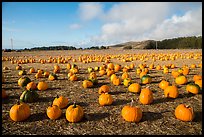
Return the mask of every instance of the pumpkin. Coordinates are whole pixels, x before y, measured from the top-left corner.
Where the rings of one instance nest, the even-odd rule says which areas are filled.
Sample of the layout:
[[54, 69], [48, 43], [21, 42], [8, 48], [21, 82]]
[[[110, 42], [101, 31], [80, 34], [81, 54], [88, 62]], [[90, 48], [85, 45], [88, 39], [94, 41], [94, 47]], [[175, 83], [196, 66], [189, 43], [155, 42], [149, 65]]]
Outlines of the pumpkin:
[[97, 76], [95, 72], [91, 72], [89, 75], [89, 79], [96, 79], [97, 77]]
[[98, 93], [100, 94], [104, 93], [108, 93], [110, 91], [110, 87], [107, 85], [103, 85], [99, 88]]
[[169, 82], [165, 80], [163, 80], [159, 83], [159, 87], [164, 90], [168, 85], [169, 87]]
[[152, 80], [152, 78], [148, 75], [144, 75], [143, 77], [142, 75], [141, 82], [143, 84], [150, 84]]
[[50, 74], [48, 71], [46, 71], [43, 73], [44, 77], [48, 78]]
[[74, 81], [76, 81], [78, 79], [76, 75], [74, 74], [71, 76], [70, 76], [69, 80]]
[[112, 82], [114, 84], [112, 85], [119, 86], [121, 82], [120, 78], [114, 78]]
[[56, 74], [52, 73], [50, 75], [49, 73], [48, 80], [52, 81], [55, 80], [57, 80], [58, 79]]
[[113, 70], [114, 68], [114, 64], [113, 63], [109, 63], [107, 66], [107, 68]]
[[43, 76], [41, 72], [39, 72], [35, 74], [35, 78], [38, 78], [36, 79], [41, 78], [43, 77]]
[[37, 101], [37, 100], [39, 96], [36, 91], [29, 90], [25, 90], [25, 92], [24, 90], [20, 97], [20, 101], [24, 102], [28, 102], [29, 103]]
[[17, 67], [16, 65], [16, 70], [22, 70], [22, 66], [18, 65]]
[[34, 71], [36, 70], [32, 67], [33, 68], [30, 68], [29, 72], [32, 73], [36, 72]]
[[195, 83], [196, 84], [200, 87], [201, 90], [202, 88], [202, 79], [198, 79], [200, 80], [196, 80]]
[[186, 67], [182, 69], [184, 70], [182, 71], [183, 75], [188, 75], [190, 71], [190, 69]]
[[50, 106], [49, 106], [46, 111], [47, 116], [52, 120], [56, 120], [57, 119], [62, 115], [62, 111], [58, 106], [54, 105]]
[[26, 87], [27, 90], [36, 90], [37, 89], [37, 85], [33, 82], [31, 82], [27, 84]]
[[164, 96], [168, 98], [177, 98], [179, 94], [178, 89], [175, 85], [171, 85], [173, 86], [167, 86], [164, 90]]
[[100, 77], [101, 76], [102, 76], [106, 74], [106, 71], [104, 70], [99, 70]]
[[131, 78], [125, 78], [123, 81], [124, 86], [127, 87], [132, 83], [132, 82]]
[[181, 73], [175, 70], [174, 69], [171, 73], [174, 78], [178, 77]]
[[99, 97], [99, 104], [102, 106], [107, 105], [111, 105], [113, 101], [113, 99], [111, 95], [107, 93], [102, 93]]
[[18, 81], [18, 84], [20, 87], [24, 87], [29, 83], [31, 82], [30, 78], [29, 78], [25, 76], [21, 77]]
[[132, 83], [128, 88], [128, 91], [135, 93], [139, 93], [141, 91], [141, 87], [140, 84], [136, 83]]
[[121, 70], [121, 65], [120, 64], [116, 64], [114, 67], [114, 71], [117, 72]]
[[54, 68], [54, 73], [59, 73], [60, 71], [60, 67], [57, 65], [55, 65]]
[[141, 78], [145, 75], [147, 75], [147, 72], [143, 71], [140, 73], [140, 78]]
[[138, 75], [143, 71], [139, 68], [136, 69], [136, 74]]
[[111, 82], [112, 82], [114, 78], [117, 78], [116, 74], [112, 74], [110, 78]]
[[106, 75], [109, 77], [113, 74], [115, 73], [114, 70], [107, 69], [106, 71]]
[[84, 111], [82, 107], [81, 106], [76, 104], [75, 102], [74, 104], [69, 106], [66, 110], [66, 119], [70, 122], [77, 122], [81, 121], [84, 115]]
[[9, 112], [9, 115], [12, 120], [17, 122], [19, 121], [23, 121], [25, 120], [30, 116], [31, 112], [30, 108], [28, 104], [22, 102], [18, 102], [18, 103], [12, 106]]
[[122, 78], [123, 81], [125, 78], [129, 78], [129, 74], [126, 72], [125, 71], [122, 75], [121, 79]]
[[188, 121], [192, 121], [194, 118], [194, 112], [192, 107], [188, 106], [185, 105], [185, 104], [181, 104], [177, 106], [175, 110], [175, 117], [180, 120], [183, 121], [187, 122]]
[[5, 89], [2, 89], [2, 99], [9, 97], [8, 96]]
[[193, 78], [194, 83], [197, 79], [198, 80], [202, 79], [202, 76], [200, 75], [194, 75]]
[[24, 70], [20, 70], [18, 74], [20, 75], [18, 76], [26, 75], [26, 71]]
[[53, 104], [53, 105], [57, 105], [60, 109], [65, 108], [68, 104], [68, 98], [67, 98], [63, 96], [60, 96], [56, 95], [58, 96], [54, 99]]
[[188, 85], [187, 83], [186, 90], [188, 92], [189, 94], [189, 92], [194, 94], [198, 94], [200, 90], [200, 87], [198, 85], [193, 83], [189, 83]]
[[140, 95], [139, 96], [139, 100], [142, 104], [147, 105], [152, 103], [153, 101], [153, 92], [148, 88], [144, 88], [143, 90], [142, 88]]
[[94, 71], [95, 70], [91, 67], [88, 67], [87, 69], [89, 74], [90, 73]]
[[88, 80], [84, 80], [82, 84], [83, 88], [86, 88], [93, 87], [93, 83], [92, 82]]
[[187, 79], [186, 76], [182, 75], [179, 76], [175, 78], [175, 83], [179, 85], [182, 85], [187, 83]]
[[124, 120], [130, 122], [139, 122], [142, 118], [142, 112], [141, 108], [137, 106], [135, 108], [132, 104], [133, 100], [132, 99], [131, 105], [127, 105], [122, 108], [121, 114]]
[[67, 65], [67, 70], [70, 70], [71, 68], [71, 64], [69, 62]]
[[98, 84], [98, 79], [96, 78], [97, 79], [91, 78], [87, 79], [92, 82], [94, 86], [95, 85]]
[[37, 86], [37, 89], [41, 91], [43, 91], [47, 89], [48, 89], [48, 84], [44, 81], [40, 81]]

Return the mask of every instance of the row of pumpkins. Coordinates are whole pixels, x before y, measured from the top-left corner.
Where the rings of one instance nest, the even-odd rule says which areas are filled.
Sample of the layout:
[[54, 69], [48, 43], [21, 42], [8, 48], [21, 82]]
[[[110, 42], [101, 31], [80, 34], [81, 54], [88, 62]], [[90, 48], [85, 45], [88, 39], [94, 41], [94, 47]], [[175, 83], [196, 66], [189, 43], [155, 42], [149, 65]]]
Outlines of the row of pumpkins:
[[[98, 82], [96, 72], [98, 71], [101, 76], [105, 75], [109, 76], [111, 81], [113, 85], [118, 86], [122, 83], [127, 87], [129, 92], [140, 93], [139, 99], [140, 103], [147, 105], [153, 103], [153, 92], [147, 87], [141, 90], [141, 85], [138, 83], [133, 83], [129, 76], [128, 71], [134, 68], [134, 64], [127, 65], [122, 69], [121, 65], [110, 63], [106, 64], [108, 65], [104, 64], [100, 67], [91, 68], [91, 67], [88, 68], [89, 78], [83, 81], [81, 85], [85, 88], [89, 88], [99, 83]], [[18, 81], [18, 85], [22, 87], [27, 87], [20, 97], [20, 102], [14, 105], [10, 110], [10, 118], [15, 121], [22, 121], [26, 119], [30, 116], [30, 108], [26, 102], [32, 102], [37, 100], [38, 96], [36, 89], [43, 91], [48, 88], [48, 84], [44, 81], [39, 82], [37, 85], [33, 82], [27, 77], [23, 76]], [[47, 116], [51, 119], [58, 119], [62, 113], [61, 109], [66, 107], [68, 103], [68, 98], [61, 96], [55, 98], [52, 105], [47, 108]], [[122, 117], [127, 121], [132, 122], [139, 122], [142, 117], [142, 110], [138, 107], [133, 106], [133, 99], [130, 105], [124, 106], [121, 112]], [[69, 106], [66, 111], [66, 119], [70, 122], [78, 122], [82, 119], [84, 115], [83, 108], [75, 103]], [[192, 121], [194, 117], [194, 113], [192, 108], [181, 103], [175, 110], [175, 117], [183, 121]], [[165, 91], [164, 92], [165, 97], [172, 98], [177, 98], [179, 94], [178, 89], [176, 85], [171, 85], [167, 80], [162, 80], [158, 86]], [[110, 90], [109, 86], [104, 85], [99, 88], [98, 93], [100, 94], [99, 99], [99, 104], [102, 106], [107, 105], [111, 105], [113, 101], [112, 95], [108, 94]], [[156, 68], [152, 64], [147, 68], [146, 64], [140, 64], [136, 72], [140, 76], [142, 84], [149, 84], [153, 81], [150, 75], [148, 75], [149, 69], [153, 69]], [[180, 68], [176, 71], [172, 71], [172, 75], [175, 79], [175, 83], [179, 85], [183, 85], [187, 83], [187, 79], [185, 75], [188, 75], [190, 70], [187, 66], [182, 67], [184, 68]], [[186, 85], [186, 91], [194, 94], [198, 94], [202, 88], [202, 76], [198, 75], [194, 75], [193, 79], [195, 83], [190, 83]], [[55, 64], [53, 74], [46, 71], [39, 70], [35, 76], [37, 78], [43, 77], [48, 77], [48, 80], [57, 80], [57, 73], [60, 73], [60, 67]], [[72, 81], [78, 80], [76, 74], [79, 73], [79, 69], [77, 65], [73, 64], [74, 65], [68, 64], [67, 69], [69, 69], [68, 78]], [[23, 68], [19, 65], [15, 68], [19, 71], [19, 75], [26, 75], [26, 71], [21, 69]], [[122, 79], [117, 76], [115, 72], [123, 70]], [[172, 64], [170, 65], [165, 65], [162, 70], [167, 70], [172, 68]], [[30, 73], [35, 72], [34, 68], [29, 69]], [[104, 73], [100, 73], [100, 71], [104, 71]], [[76, 76], [73, 78], [71, 77]], [[23, 112], [19, 111], [22, 110]], [[3, 76], [2, 79], [3, 82]], [[2, 92], [3, 95], [3, 89]]]
[[116, 59], [123, 62], [129, 62], [137, 60], [145, 61], [149, 60], [156, 61], [156, 60], [165, 61], [171, 60], [173, 61], [177, 59], [202, 59], [202, 53], [181, 53], [178, 52], [174, 53], [170, 53], [172, 54], [166, 53], [155, 53], [145, 54], [147, 53], [141, 54], [126, 54], [116, 55], [112, 54], [104, 55], [81, 55], [77, 58], [79, 59], [74, 58], [71, 56], [64, 57], [60, 56], [56, 57], [48, 56], [48, 58], [46, 59], [42, 59], [36, 60], [35, 58], [37, 57], [33, 57], [25, 56], [20, 58], [16, 57], [8, 57], [2, 56], [2, 61], [11, 61], [12, 64], [19, 64], [36, 63], [38, 62], [43, 64], [46, 63], [62, 63], [64, 64], [69, 62], [70, 61], [75, 62], [80, 61], [78, 62], [86, 63], [97, 62], [101, 62], [110, 63], [111, 59]]

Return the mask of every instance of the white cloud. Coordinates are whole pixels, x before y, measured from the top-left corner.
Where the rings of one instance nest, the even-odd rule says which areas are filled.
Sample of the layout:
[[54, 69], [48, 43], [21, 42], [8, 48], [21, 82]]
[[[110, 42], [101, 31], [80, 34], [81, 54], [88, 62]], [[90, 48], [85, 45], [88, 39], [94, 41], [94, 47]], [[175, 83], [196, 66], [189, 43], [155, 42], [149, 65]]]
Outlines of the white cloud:
[[82, 2], [81, 4], [80, 2], [79, 9], [79, 14], [81, 19], [85, 21], [91, 20], [98, 17], [99, 15], [100, 17], [103, 13], [103, 9], [102, 4], [97, 2], [98, 3], [94, 2], [90, 2], [86, 3], [87, 2]]
[[80, 24], [78, 24], [74, 23], [76, 24], [72, 24], [68, 27], [71, 29], [78, 29], [82, 27]]

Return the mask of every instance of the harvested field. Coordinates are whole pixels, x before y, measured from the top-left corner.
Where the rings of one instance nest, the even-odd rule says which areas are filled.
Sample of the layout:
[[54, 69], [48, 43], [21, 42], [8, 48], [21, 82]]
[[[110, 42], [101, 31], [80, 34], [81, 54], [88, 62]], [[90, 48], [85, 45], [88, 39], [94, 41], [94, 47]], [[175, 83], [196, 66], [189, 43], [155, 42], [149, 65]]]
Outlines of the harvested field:
[[[5, 89], [8, 95], [8, 98], [2, 100], [2, 134], [5, 135], [74, 135], [202, 135], [202, 94], [200, 93], [196, 95], [186, 93], [186, 85], [178, 85], [179, 95], [176, 99], [165, 98], [163, 90], [159, 88], [158, 84], [163, 79], [168, 80], [171, 84], [175, 84], [171, 71], [176, 70], [187, 64], [190, 69], [190, 73], [186, 76], [189, 82], [193, 82], [193, 75], [202, 75], [202, 68], [197, 65], [202, 64], [202, 50], [125, 50], [113, 48], [115, 49], [97, 50], [56, 51], [43, 51], [21, 52], [2, 52], [2, 57], [15, 57], [12, 59], [24, 59], [35, 58], [36, 62], [32, 63], [20, 64], [27, 72], [27, 76], [36, 83], [43, 80], [47, 82], [50, 87], [45, 91], [38, 91], [39, 97], [38, 101], [32, 103], [28, 103], [31, 109], [31, 116], [26, 120], [22, 122], [15, 122], [10, 119], [9, 114], [10, 109], [19, 99], [23, 89], [19, 87], [17, 82], [20, 77], [18, 74], [19, 70], [16, 70], [17, 63], [12, 64], [10, 60], [7, 61], [2, 59], [2, 71], [5, 78], [5, 83], [2, 83], [2, 89]], [[84, 63], [77, 61], [80, 55], [104, 56], [113, 55], [118, 55], [110, 57], [110, 63], [119, 64], [123, 67], [132, 63], [135, 65], [134, 69], [128, 71], [128, 72], [134, 83], [141, 83], [140, 77], [136, 73], [136, 68], [138, 68], [139, 64], [144, 63], [148, 66], [154, 62], [154, 66], [174, 64], [177, 68], [169, 69], [169, 74], [164, 74], [162, 70], [150, 69], [149, 74], [152, 78], [152, 83], [145, 85], [140, 84], [143, 89], [147, 86], [153, 91], [154, 100], [152, 104], [148, 105], [144, 105], [139, 102], [139, 94], [128, 92], [128, 88], [123, 85], [115, 86], [110, 82], [110, 78], [106, 75], [100, 76], [97, 70], [98, 84], [91, 88], [84, 89], [82, 86], [82, 81], [88, 78], [89, 74], [86, 68], [91, 67], [101, 66], [106, 62], [98, 62]], [[58, 120], [51, 120], [47, 117], [46, 112], [47, 107], [51, 105], [56, 95], [62, 95], [68, 98], [69, 102], [68, 106], [74, 102], [83, 107], [85, 115], [83, 119], [78, 123], [69, 123], [66, 119], [65, 114], [66, 108], [62, 110], [63, 114]], [[126, 105], [130, 105], [132, 97], [135, 100], [133, 105], [142, 108], [143, 116], [140, 122], [136, 123], [131, 123], [127, 122], [122, 118], [121, 113], [122, 108]], [[190, 122], [183, 122], [175, 118], [174, 111], [177, 106], [182, 103], [187, 104], [193, 107], [195, 114], [194, 120]], [[58, 74], [58, 80], [50, 81], [46, 78], [35, 79], [35, 74], [37, 73], [29, 74], [29, 70], [32, 66], [36, 70], [41, 69], [52, 72], [56, 64], [60, 65], [61, 70]], [[110, 87], [110, 93], [114, 100], [112, 105], [108, 106], [100, 106], [98, 102], [98, 88], [105, 83]], [[67, 76], [68, 72], [67, 67], [66, 69], [68, 63], [79, 66], [78, 81], [70, 81]], [[45, 63], [43, 64], [38, 62], [39, 59], [48, 59], [51, 55], [53, 59], [60, 56], [63, 58], [71, 57], [77, 60], [76, 62], [70, 60], [66, 63]], [[152, 54], [155, 54], [155, 58], [160, 55], [171, 54], [178, 54], [179, 58], [172, 60], [158, 60], [154, 61], [150, 59]], [[129, 62], [124, 62], [120, 60], [123, 55], [127, 58], [132, 56], [136, 56], [136, 58]], [[115, 73], [117, 76], [121, 77], [122, 73], [122, 70]], [[190, 68], [191, 64], [196, 64], [197, 68]], [[139, 55], [145, 55], [145, 59], [141, 59]], [[191, 58], [185, 58], [191, 53]], [[3, 67], [8, 67], [8, 70], [4, 70]], [[198, 58], [194, 59], [195, 55]]]

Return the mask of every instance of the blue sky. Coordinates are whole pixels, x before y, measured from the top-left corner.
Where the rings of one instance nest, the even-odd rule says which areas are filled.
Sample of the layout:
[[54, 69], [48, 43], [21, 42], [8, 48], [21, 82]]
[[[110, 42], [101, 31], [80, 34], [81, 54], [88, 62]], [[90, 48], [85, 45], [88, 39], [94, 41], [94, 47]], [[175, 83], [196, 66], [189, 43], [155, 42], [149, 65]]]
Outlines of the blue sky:
[[27, 48], [47, 46], [66, 45], [85, 48], [86, 47], [94, 46], [109, 45], [129, 41], [138, 41], [150, 39], [159, 40], [176, 37], [187, 36], [198, 36], [202, 35], [202, 2], [168, 2], [152, 2], [154, 3], [146, 2], [68, 2], [2, 2], [2, 49], [11, 48], [11, 37], [13, 40], [14, 49], [22, 49]]

